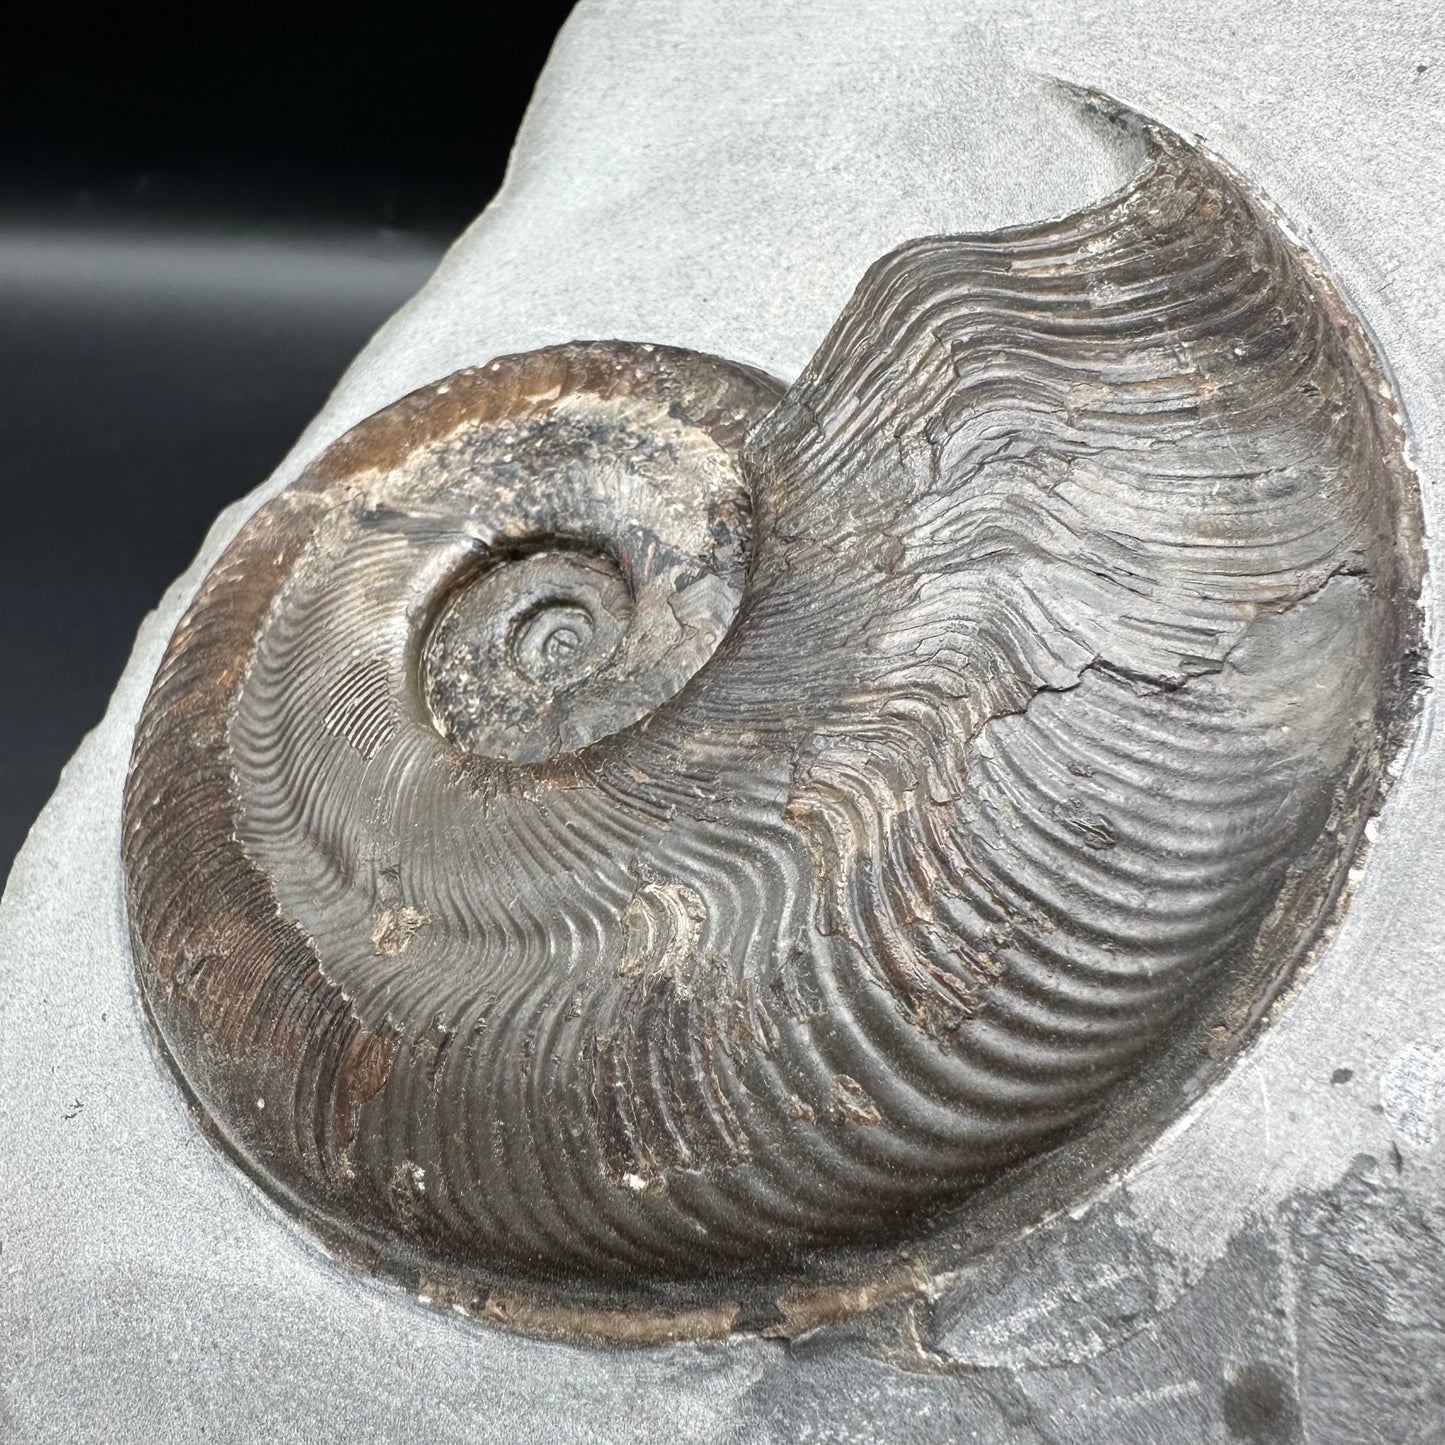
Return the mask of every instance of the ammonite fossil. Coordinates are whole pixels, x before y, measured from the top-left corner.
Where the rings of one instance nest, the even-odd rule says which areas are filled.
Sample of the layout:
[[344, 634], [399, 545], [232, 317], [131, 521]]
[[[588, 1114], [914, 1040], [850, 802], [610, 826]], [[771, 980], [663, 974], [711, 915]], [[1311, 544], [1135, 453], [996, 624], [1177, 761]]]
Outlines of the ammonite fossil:
[[1147, 125], [1148, 163], [1125, 191], [1075, 216], [987, 235], [919, 239], [878, 261], [792, 387], [714, 357], [632, 342], [573, 343], [489, 361], [408, 396], [351, 431], [241, 529], [178, 625], [139, 724], [126, 801], [124, 856], [140, 992], [170, 1063], [210, 1130], [255, 1178], [341, 1250], [436, 1297], [526, 1325], [625, 1338], [792, 1327], [869, 1300], [1044, 1207], [1146, 1139], [1214, 1075], [1328, 928], [1404, 727], [1416, 639], [1415, 506], [1390, 392], [1366, 341], [1325, 278], [1254, 193], [1203, 151]]

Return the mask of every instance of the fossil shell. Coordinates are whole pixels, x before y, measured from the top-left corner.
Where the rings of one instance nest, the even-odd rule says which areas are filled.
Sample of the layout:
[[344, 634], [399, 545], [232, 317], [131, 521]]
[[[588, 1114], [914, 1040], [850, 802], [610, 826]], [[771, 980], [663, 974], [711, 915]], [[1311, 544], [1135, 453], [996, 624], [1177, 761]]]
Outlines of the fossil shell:
[[1415, 636], [1414, 502], [1380, 368], [1327, 282], [1249, 191], [1207, 154], [1151, 127], [1147, 167], [1123, 193], [1071, 218], [983, 236], [921, 239], [878, 261], [791, 389], [719, 359], [627, 342], [575, 344], [500, 359], [416, 392], [354, 429], [241, 529], [179, 624], [140, 720], [126, 801], [124, 859], [141, 994], [169, 1059], [204, 1120], [253, 1175], [337, 1245], [404, 1280], [518, 1323], [635, 1338], [778, 1322], [757, 1299], [812, 1285], [843, 1310], [914, 1278], [936, 1237], [969, 1238], [972, 1200], [1028, 1190], [1042, 1163], [1121, 1158], [1199, 1089], [1328, 923], [1403, 724]]

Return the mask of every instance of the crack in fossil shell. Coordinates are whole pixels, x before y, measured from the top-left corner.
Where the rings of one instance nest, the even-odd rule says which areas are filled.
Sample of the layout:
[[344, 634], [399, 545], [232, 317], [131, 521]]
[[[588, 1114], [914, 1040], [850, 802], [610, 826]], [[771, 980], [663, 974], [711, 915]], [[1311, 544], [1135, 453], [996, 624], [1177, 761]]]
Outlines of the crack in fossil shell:
[[578, 343], [496, 360], [405, 398], [351, 432], [242, 530], [179, 625], [142, 717], [127, 794], [124, 862], [141, 992], [180, 1079], [238, 1159], [333, 1240], [381, 1268], [527, 1328], [629, 1340], [807, 1321], [890, 1295], [876, 1280], [921, 1279], [930, 1239], [966, 1235], [977, 1190], [1014, 1190], [1011, 1219], [1028, 1222], [1034, 1165], [1116, 1113], [1115, 1156], [1137, 1145], [1206, 1080], [1328, 923], [1408, 710], [1419, 576], [1414, 497], [1380, 368], [1333, 290], [1246, 187], [1200, 150], [1150, 126], [1150, 160], [1128, 189], [1077, 215], [990, 235], [919, 239], [879, 260], [792, 388], [715, 358], [633, 343]]

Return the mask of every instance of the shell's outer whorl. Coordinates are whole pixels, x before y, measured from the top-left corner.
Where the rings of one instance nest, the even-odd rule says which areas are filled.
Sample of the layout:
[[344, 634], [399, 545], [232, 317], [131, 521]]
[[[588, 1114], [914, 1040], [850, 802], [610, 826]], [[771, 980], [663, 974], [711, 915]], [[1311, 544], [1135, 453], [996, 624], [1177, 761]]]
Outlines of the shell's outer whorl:
[[1416, 623], [1415, 505], [1379, 368], [1333, 292], [1241, 185], [1201, 152], [1155, 132], [1151, 162], [1128, 190], [1077, 216], [988, 236], [922, 239], [879, 261], [787, 396], [742, 367], [664, 348], [582, 343], [504, 359], [413, 394], [354, 430], [244, 528], [180, 623], [143, 714], [126, 801], [125, 860], [140, 987], [177, 1073], [240, 1160], [310, 1221], [386, 1270], [522, 1326], [635, 1339], [796, 1324], [914, 1287], [931, 1239], [958, 1238], [971, 1215], [945, 1213], [991, 1181], [1031, 1217], [1029, 1159], [1149, 1099], [1109, 1146], [1119, 1159], [1165, 1120], [1326, 926], [1403, 725]]

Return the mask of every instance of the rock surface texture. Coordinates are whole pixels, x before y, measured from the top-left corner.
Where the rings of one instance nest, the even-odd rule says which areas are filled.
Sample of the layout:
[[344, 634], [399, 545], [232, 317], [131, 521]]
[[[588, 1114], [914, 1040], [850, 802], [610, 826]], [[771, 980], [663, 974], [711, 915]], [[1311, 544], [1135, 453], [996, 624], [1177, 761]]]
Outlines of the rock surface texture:
[[[1445, 800], [1418, 624], [1414, 468], [1429, 538], [1445, 447], [1445, 244], [1441, 240], [1445, 27], [1427, 8], [1225, 6], [1205, 28], [1186, 6], [582, 5], [558, 41], [498, 199], [358, 362], [276, 477], [218, 527], [144, 631], [104, 723], [86, 742], [15, 866], [0, 915], [0, 1279], [0, 1438], [584, 1440], [1431, 1441], [1445, 1415], [1445, 992], [1438, 850]], [[447, 950], [528, 955], [527, 915], [585, 942], [556, 986], [458, 994]], [[526, 868], [491, 900], [461, 895], [458, 878], [590, 838], [567, 886]], [[190, 779], [220, 841], [189, 850], [162, 822]], [[516, 470], [538, 446], [580, 461], [583, 488], [550, 493]], [[1167, 127], [1158, 137], [1098, 116], [1052, 76], [1112, 97]], [[453, 847], [421, 862], [396, 850], [442, 819]], [[638, 1347], [552, 1342], [546, 1333], [622, 1337]], [[206, 901], [224, 872], [229, 916]]]

